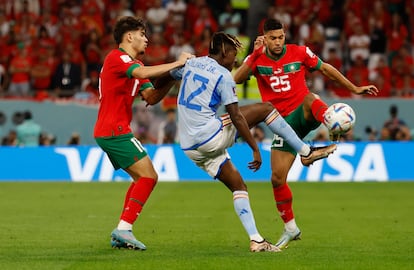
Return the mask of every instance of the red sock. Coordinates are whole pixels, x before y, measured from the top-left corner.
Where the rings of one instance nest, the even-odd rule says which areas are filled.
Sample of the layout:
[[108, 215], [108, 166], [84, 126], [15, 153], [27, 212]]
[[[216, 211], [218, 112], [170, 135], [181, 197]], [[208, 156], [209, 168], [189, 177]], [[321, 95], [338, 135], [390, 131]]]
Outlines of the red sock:
[[127, 201], [126, 206], [121, 216], [121, 219], [131, 224], [133, 224], [141, 212], [144, 205], [150, 195], [152, 191], [155, 186], [156, 182], [155, 180], [151, 178], [142, 177], [137, 180], [133, 186], [131, 184], [130, 190], [128, 190], [129, 195]]
[[277, 208], [281, 217], [284, 222], [285, 223], [286, 223], [294, 218], [294, 216], [292, 206], [292, 194], [290, 188], [287, 184], [275, 188], [274, 186], [273, 190], [274, 196], [276, 203]]
[[130, 185], [125, 197], [123, 209], [123, 212], [127, 206], [127, 204], [129, 201], [129, 199], [131, 195], [131, 193], [135, 185], [135, 182], [132, 182], [131, 185]]
[[316, 120], [322, 123], [324, 123], [324, 118], [323, 116], [328, 107], [328, 106], [325, 102], [320, 99], [315, 99], [311, 105], [311, 110], [313, 115]]

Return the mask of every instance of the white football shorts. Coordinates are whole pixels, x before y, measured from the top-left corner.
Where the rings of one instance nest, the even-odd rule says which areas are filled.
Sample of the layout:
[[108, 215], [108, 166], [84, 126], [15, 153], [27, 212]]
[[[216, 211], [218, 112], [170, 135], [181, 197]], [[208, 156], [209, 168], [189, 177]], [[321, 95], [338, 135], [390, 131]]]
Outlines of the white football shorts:
[[227, 148], [231, 147], [235, 143], [237, 132], [237, 130], [230, 120], [229, 116], [226, 114], [221, 117], [223, 125], [222, 129], [213, 137], [207, 142], [196, 149], [192, 150], [188, 150], [184, 151], [187, 156], [198, 166], [209, 174], [212, 178], [217, 178], [220, 171], [221, 167], [226, 161], [230, 159], [230, 155], [228, 153]]

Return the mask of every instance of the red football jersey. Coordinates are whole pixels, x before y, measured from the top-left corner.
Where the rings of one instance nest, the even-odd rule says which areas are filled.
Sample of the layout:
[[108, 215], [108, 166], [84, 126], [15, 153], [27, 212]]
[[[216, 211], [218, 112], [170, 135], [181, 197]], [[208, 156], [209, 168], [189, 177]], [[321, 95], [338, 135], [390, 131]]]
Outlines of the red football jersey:
[[308, 47], [291, 44], [287, 44], [284, 48], [282, 55], [277, 59], [267, 53], [263, 54], [253, 63], [252, 68], [253, 74], [257, 79], [259, 90], [263, 101], [272, 103], [282, 116], [286, 116], [296, 109], [303, 101], [304, 98], [309, 92], [305, 79], [305, 75], [306, 69], [320, 69], [322, 62]]
[[141, 61], [133, 59], [122, 49], [113, 49], [105, 58], [101, 71], [99, 81], [99, 95], [100, 105], [97, 119], [94, 131], [94, 137], [105, 137], [126, 134], [131, 132], [130, 123], [132, 119], [132, 105], [139, 92], [147, 88], [154, 88], [149, 79], [137, 79], [131, 76], [133, 69], [144, 65]]

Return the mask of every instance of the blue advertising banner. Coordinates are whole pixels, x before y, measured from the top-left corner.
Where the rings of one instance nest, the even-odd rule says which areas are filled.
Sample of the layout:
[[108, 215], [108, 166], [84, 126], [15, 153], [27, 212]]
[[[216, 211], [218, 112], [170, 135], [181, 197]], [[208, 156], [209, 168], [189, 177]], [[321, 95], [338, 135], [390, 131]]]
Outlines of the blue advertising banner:
[[[129, 176], [121, 170], [114, 170], [109, 160], [99, 147], [91, 146], [68, 147], [64, 146], [51, 146], [49, 147], [0, 147], [0, 181], [70, 181], [79, 182], [102, 181], [130, 181]], [[301, 165], [298, 156], [288, 177], [289, 181], [306, 181], [310, 182], [321, 181], [410, 181], [414, 180], [414, 172], [409, 154], [414, 152], [414, 142], [385, 142], [371, 143], [358, 142], [354, 143], [340, 143], [336, 152], [326, 159], [318, 161], [308, 168]], [[145, 145], [159, 175], [159, 181], [208, 181], [212, 178], [193, 164], [185, 155], [178, 145]], [[246, 181], [270, 181], [270, 146], [265, 144], [261, 145], [263, 164], [261, 169], [256, 172], [250, 171], [246, 166], [253, 157], [249, 148], [245, 143], [239, 143], [229, 149], [230, 156]]]

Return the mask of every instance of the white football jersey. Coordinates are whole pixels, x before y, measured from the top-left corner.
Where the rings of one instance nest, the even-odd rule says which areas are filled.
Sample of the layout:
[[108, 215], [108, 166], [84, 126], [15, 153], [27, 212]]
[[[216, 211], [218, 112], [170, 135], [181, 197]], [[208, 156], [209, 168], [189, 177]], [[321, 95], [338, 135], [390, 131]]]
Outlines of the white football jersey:
[[208, 141], [220, 130], [222, 125], [217, 111], [220, 105], [226, 105], [239, 102], [235, 91], [236, 85], [231, 73], [224, 67], [217, 63], [217, 61], [207, 56], [194, 58], [188, 60], [184, 67], [171, 71], [170, 74], [176, 79], [181, 81], [177, 104], [178, 120], [178, 129], [181, 147], [183, 150], [194, 149]]

